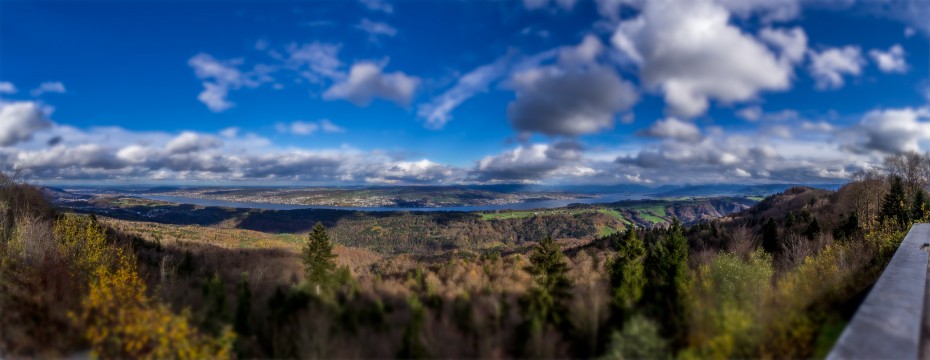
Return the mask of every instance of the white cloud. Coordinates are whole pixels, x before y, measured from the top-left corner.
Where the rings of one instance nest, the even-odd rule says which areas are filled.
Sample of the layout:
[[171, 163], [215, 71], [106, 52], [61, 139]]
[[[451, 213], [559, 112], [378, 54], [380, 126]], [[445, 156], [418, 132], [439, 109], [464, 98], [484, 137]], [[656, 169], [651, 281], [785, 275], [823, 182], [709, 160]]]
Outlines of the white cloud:
[[52, 124], [37, 104], [33, 102], [15, 102], [11, 103], [0, 103], [0, 147], [5, 147], [15, 145], [18, 143], [30, 140], [34, 133], [51, 127]]
[[859, 145], [859, 149], [878, 151], [888, 153], [911, 152], [909, 151], [920, 152], [919, 141], [930, 139], [930, 122], [922, 121], [930, 119], [930, 110], [923, 108], [916, 109], [910, 108], [898, 109], [875, 110], [866, 114], [855, 131], [860, 132], [864, 139]]
[[738, 16], [745, 18], [755, 14], [761, 14], [763, 22], [784, 21], [791, 20], [797, 17], [801, 11], [801, 5], [799, 0], [718, 0], [716, 1]]
[[809, 52], [811, 60], [809, 68], [810, 73], [815, 78], [817, 89], [837, 89], [844, 85], [844, 75], [848, 75], [857, 76], [861, 74], [861, 70], [865, 62], [861, 54], [861, 49], [857, 46], [846, 46], [841, 48], [831, 48], [818, 52], [812, 50]]
[[585, 36], [580, 44], [576, 46], [569, 46], [561, 48], [559, 52], [559, 63], [566, 66], [576, 66], [595, 63], [598, 56], [604, 52], [604, 44], [594, 35], [589, 34]]
[[752, 173], [751, 175], [748, 171], [738, 168], [736, 168], [730, 171], [730, 172], [733, 176], [746, 178], [748, 177], [752, 177]]
[[612, 38], [612, 44], [640, 67], [640, 77], [645, 87], [663, 92], [672, 113], [685, 117], [692, 117], [705, 113], [711, 99], [729, 103], [752, 99], [762, 90], [784, 90], [790, 87], [794, 67], [786, 61], [781, 61], [763, 44], [730, 23], [727, 9], [709, 0], [680, 1], [664, 0], [647, 1], [638, 17], [620, 23]]
[[397, 29], [386, 23], [373, 21], [366, 18], [361, 20], [361, 22], [354, 27], [365, 32], [369, 35], [369, 41], [377, 43], [381, 36], [393, 37], [397, 35]]
[[17, 90], [13, 83], [5, 81], [0, 81], [0, 94], [13, 94], [17, 92]]
[[313, 42], [299, 45], [295, 43], [289, 44], [286, 49], [288, 56], [285, 62], [288, 67], [298, 72], [309, 81], [315, 83], [322, 83], [325, 79], [334, 80], [338, 80], [344, 78], [346, 73], [341, 69], [345, 66], [337, 56], [342, 46], [335, 44]]
[[63, 93], [67, 92], [64, 86], [61, 82], [43, 82], [36, 88], [31, 91], [31, 95], [36, 97], [46, 93]]
[[348, 77], [343, 81], [335, 83], [323, 94], [323, 98], [328, 100], [339, 99], [345, 99], [359, 106], [368, 106], [374, 98], [383, 98], [402, 106], [408, 106], [420, 82], [418, 78], [399, 72], [386, 73], [382, 72], [384, 64], [363, 61], [355, 63], [351, 68]]
[[829, 133], [834, 131], [834, 126], [829, 123], [824, 121], [812, 122], [804, 121], [806, 122], [802, 122], [801, 127], [804, 130], [810, 131], [819, 132]]
[[236, 127], [229, 127], [223, 129], [219, 132], [221, 136], [228, 138], [233, 138], [237, 137], [241, 130], [240, 128]]
[[290, 133], [298, 135], [310, 135], [314, 133], [319, 129], [319, 125], [312, 122], [307, 122], [298, 120], [288, 124], [280, 123], [276, 125], [277, 131], [281, 133]]
[[319, 123], [321, 129], [326, 133], [342, 133], [346, 131], [345, 128], [339, 126], [335, 124], [328, 119], [322, 119]]
[[445, 165], [436, 163], [427, 159], [423, 159], [418, 161], [397, 161], [388, 163], [381, 166], [374, 166], [366, 171], [365, 182], [370, 183], [382, 183], [386, 184], [407, 183], [446, 183], [460, 180], [459, 170]]
[[200, 53], [189, 59], [188, 63], [194, 70], [197, 77], [203, 81], [203, 91], [198, 95], [198, 99], [214, 112], [222, 112], [234, 106], [227, 98], [230, 89], [237, 89], [243, 86], [253, 87], [258, 86], [258, 82], [247, 78], [237, 67], [242, 64], [242, 59], [237, 59], [225, 61], [220, 61], [205, 53]]
[[220, 147], [224, 143], [219, 139], [212, 136], [199, 134], [193, 132], [187, 131], [182, 133], [167, 143], [165, 148], [169, 152], [174, 154], [187, 153]]
[[516, 148], [494, 156], [488, 156], [478, 161], [471, 173], [474, 179], [481, 182], [537, 182], [547, 177], [573, 177], [593, 175], [596, 171], [585, 165], [581, 159], [581, 147], [575, 142], [562, 142], [554, 144], [543, 144], [521, 145]]
[[697, 126], [692, 123], [683, 121], [671, 117], [666, 119], [657, 121], [647, 129], [638, 134], [645, 136], [689, 142], [700, 141], [703, 137]]
[[806, 34], [801, 27], [796, 27], [789, 30], [783, 29], [765, 28], [760, 31], [759, 37], [764, 41], [780, 49], [782, 61], [790, 63], [798, 63], [803, 61], [807, 49], [808, 41]]
[[535, 68], [516, 74], [512, 80], [516, 91], [516, 99], [508, 105], [508, 116], [513, 127], [520, 132], [529, 133], [535, 132], [553, 136], [574, 136], [599, 132], [614, 127], [616, 113], [630, 109], [638, 100], [638, 94], [632, 84], [623, 80], [611, 68], [595, 66], [589, 69], [574, 69], [564, 70], [551, 67]]
[[905, 53], [903, 48], [900, 44], [895, 44], [885, 52], [878, 49], [874, 49], [869, 52], [870, 57], [873, 59], [881, 71], [887, 73], [905, 73], [909, 69], [905, 59]]
[[385, 0], [360, 0], [360, 3], [369, 10], [374, 11], [378, 11], [390, 14], [394, 12], [393, 5], [389, 1]]
[[198, 95], [197, 99], [206, 105], [212, 111], [217, 112], [221, 112], [233, 107], [235, 104], [227, 100], [228, 92], [228, 88], [225, 86], [210, 82], [203, 82], [203, 91]]
[[757, 106], [751, 106], [738, 110], [736, 114], [739, 117], [744, 119], [748, 121], [758, 121], [762, 117], [763, 113], [761, 107]]
[[454, 86], [428, 102], [418, 106], [417, 116], [426, 121], [426, 127], [434, 129], [440, 129], [452, 119], [452, 112], [465, 101], [476, 95], [488, 91], [489, 84], [504, 76], [508, 68], [510, 55], [499, 58], [492, 63], [480, 66], [459, 77]]
[[289, 133], [297, 135], [310, 135], [315, 133], [318, 131], [322, 131], [325, 133], [340, 133], [345, 132], [345, 129], [335, 124], [327, 119], [323, 119], [317, 122], [309, 122], [298, 120], [288, 124], [280, 123], [276, 125], [276, 130], [281, 133]]

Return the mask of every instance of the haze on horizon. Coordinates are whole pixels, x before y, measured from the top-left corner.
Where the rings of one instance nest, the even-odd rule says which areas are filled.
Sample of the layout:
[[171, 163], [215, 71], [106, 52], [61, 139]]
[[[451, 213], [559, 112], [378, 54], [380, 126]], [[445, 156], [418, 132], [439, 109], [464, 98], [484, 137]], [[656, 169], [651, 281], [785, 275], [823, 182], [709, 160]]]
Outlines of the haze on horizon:
[[106, 2], [0, 1], [0, 171], [17, 171], [25, 181], [119, 183], [260, 183], [341, 185], [538, 183], [545, 184], [794, 183], [838, 183], [896, 153], [930, 151], [930, 2], [920, 1], [680, 0], [540, 0], [477, 2], [364, 0], [339, 2]]

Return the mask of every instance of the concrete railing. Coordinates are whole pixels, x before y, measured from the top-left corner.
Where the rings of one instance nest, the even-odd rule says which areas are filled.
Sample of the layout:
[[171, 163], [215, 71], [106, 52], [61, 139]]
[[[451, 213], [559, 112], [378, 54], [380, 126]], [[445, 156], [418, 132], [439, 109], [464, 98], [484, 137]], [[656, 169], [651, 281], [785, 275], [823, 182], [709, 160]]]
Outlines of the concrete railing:
[[927, 358], [930, 354], [924, 349], [930, 342], [926, 340], [926, 314], [928, 283], [928, 252], [924, 249], [930, 241], [930, 224], [914, 224], [882, 274], [845, 329], [827, 358], [831, 360], [838, 359], [910, 359]]

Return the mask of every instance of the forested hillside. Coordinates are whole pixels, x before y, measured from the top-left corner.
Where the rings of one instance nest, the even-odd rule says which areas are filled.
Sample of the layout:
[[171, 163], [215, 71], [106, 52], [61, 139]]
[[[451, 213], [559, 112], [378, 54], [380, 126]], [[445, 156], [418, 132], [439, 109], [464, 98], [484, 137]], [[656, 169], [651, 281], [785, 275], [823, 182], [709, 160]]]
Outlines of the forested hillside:
[[[688, 226], [674, 219], [669, 225], [645, 229], [626, 223], [612, 235], [586, 239], [553, 239], [572, 234], [563, 221], [595, 227], [601, 217], [618, 218], [602, 211], [505, 219], [467, 219], [486, 223], [486, 232], [468, 233], [480, 247], [411, 242], [400, 247], [367, 239], [350, 239], [345, 231], [325, 220], [297, 236], [229, 227], [158, 224], [55, 212], [34, 188], [5, 180], [0, 193], [0, 257], [0, 310], [3, 314], [0, 353], [15, 356], [65, 356], [91, 353], [103, 357], [385, 358], [464, 357], [754, 358], [758, 357], [805, 358], [824, 355], [869, 287], [876, 280], [912, 221], [927, 220], [927, 158], [916, 155], [889, 158], [882, 170], [863, 174], [837, 191], [791, 188], [738, 213]], [[403, 216], [359, 220], [359, 229], [389, 232], [395, 227], [412, 226], [413, 233], [433, 231]], [[531, 222], [538, 229], [516, 242], [497, 241], [494, 234], [521, 222]], [[435, 213], [433, 221], [455, 230], [462, 222]]]
[[52, 195], [61, 205], [74, 211], [99, 215], [124, 220], [153, 222], [182, 225], [201, 225], [215, 228], [251, 230], [279, 234], [306, 233], [318, 222], [323, 222], [336, 242], [348, 246], [368, 247], [381, 252], [394, 254], [407, 253], [425, 254], [458, 249], [475, 250], [532, 243], [545, 236], [561, 239], [593, 240], [599, 237], [627, 229], [631, 224], [641, 228], [664, 227], [676, 219], [686, 224], [695, 224], [749, 208], [756, 200], [744, 197], [729, 197], [667, 200], [640, 200], [592, 205], [573, 205], [565, 208], [512, 211], [458, 212], [391, 212], [334, 210], [324, 209], [268, 210], [199, 206], [169, 203], [122, 196], [75, 200], [69, 193], [57, 191]]

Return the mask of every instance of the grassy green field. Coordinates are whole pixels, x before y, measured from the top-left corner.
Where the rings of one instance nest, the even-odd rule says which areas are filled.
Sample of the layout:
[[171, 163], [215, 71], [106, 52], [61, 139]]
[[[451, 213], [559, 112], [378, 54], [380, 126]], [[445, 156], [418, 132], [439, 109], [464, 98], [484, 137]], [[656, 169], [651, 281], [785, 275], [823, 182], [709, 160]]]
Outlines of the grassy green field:
[[536, 216], [570, 215], [574, 215], [593, 212], [598, 210], [592, 209], [574, 209], [570, 210], [564, 209], [554, 209], [552, 210], [542, 210], [520, 211], [510, 211], [490, 213], [481, 213], [482, 220], [490, 220], [507, 219], [524, 218]]

